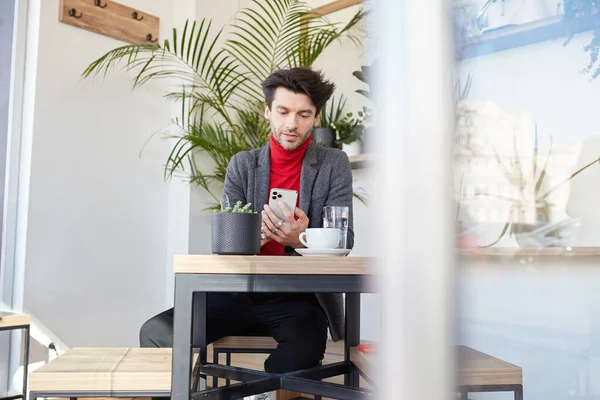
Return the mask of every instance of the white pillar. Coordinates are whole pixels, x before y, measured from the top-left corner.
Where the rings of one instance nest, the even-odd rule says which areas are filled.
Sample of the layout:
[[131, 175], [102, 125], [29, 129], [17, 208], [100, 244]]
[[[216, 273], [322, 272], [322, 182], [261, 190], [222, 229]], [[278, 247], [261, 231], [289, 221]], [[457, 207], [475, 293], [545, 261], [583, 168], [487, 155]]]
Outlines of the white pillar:
[[371, 239], [381, 257], [378, 264], [382, 294], [382, 313], [381, 392], [376, 398], [447, 399], [451, 397], [453, 380], [452, 356], [453, 247], [454, 234], [451, 214], [452, 108], [450, 73], [451, 35], [449, 16], [442, 0], [381, 0], [374, 3], [374, 28], [378, 30], [380, 65], [373, 75], [377, 107], [379, 111], [379, 130], [377, 136], [377, 188], [371, 208]]

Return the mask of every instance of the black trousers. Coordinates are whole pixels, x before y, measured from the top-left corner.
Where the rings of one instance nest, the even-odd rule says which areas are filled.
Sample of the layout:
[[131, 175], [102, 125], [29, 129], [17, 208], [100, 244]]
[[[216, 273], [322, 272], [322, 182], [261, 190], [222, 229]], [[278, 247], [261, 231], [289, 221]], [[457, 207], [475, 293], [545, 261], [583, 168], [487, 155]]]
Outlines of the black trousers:
[[[264, 368], [266, 372], [283, 373], [314, 367], [320, 363], [324, 356], [327, 339], [327, 319], [314, 294], [282, 294], [208, 293], [207, 298], [207, 342], [211, 343], [225, 336], [243, 336], [259, 330], [264, 331], [272, 336], [278, 343], [277, 349], [265, 361]], [[143, 324], [140, 331], [140, 347], [173, 347], [173, 308], [155, 316]]]

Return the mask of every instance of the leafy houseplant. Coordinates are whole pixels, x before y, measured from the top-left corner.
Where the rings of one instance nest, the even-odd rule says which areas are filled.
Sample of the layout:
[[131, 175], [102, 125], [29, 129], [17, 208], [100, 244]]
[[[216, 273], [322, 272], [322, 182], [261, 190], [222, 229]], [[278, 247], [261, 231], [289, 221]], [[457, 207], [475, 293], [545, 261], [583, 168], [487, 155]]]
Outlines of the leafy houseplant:
[[336, 141], [335, 132], [332, 126], [332, 122], [339, 120], [343, 114], [343, 110], [347, 101], [342, 94], [336, 102], [335, 96], [324, 106], [321, 115], [319, 126], [313, 129], [312, 140], [321, 145], [328, 147], [336, 147]]
[[375, 59], [371, 66], [363, 65], [360, 70], [354, 71], [352, 74], [355, 78], [369, 86], [367, 90], [360, 89], [356, 90], [356, 93], [360, 94], [373, 101], [373, 95], [370, 90], [369, 76], [372, 74], [372, 70], [377, 67], [377, 59]]
[[248, 203], [244, 205], [239, 200], [232, 208], [227, 198], [227, 208], [221, 203], [221, 209], [216, 211], [212, 216], [212, 253], [222, 255], [255, 255], [260, 253], [260, 244], [261, 240], [260, 233], [262, 219], [260, 214], [252, 210], [252, 204]]
[[[241, 9], [229, 28], [229, 32], [222, 46], [220, 38], [224, 28], [214, 33], [210, 18], [186, 23], [182, 31], [173, 30], [172, 39], [162, 43], [122, 46], [108, 52], [89, 65], [82, 75], [88, 77], [102, 73], [106, 74], [122, 62], [128, 71], [134, 71], [133, 87], [138, 87], [151, 80], [166, 79], [170, 85], [165, 98], [181, 103], [181, 116], [174, 121], [174, 131], [166, 135], [176, 141], [165, 165], [165, 179], [181, 172], [189, 176], [190, 181], [206, 190], [217, 203], [219, 199], [214, 194], [214, 184], [222, 185], [230, 159], [235, 153], [267, 145], [269, 136], [269, 125], [264, 116], [264, 102], [261, 83], [270, 73], [279, 68], [308, 67], [331, 45], [343, 37], [349, 38], [356, 44], [360, 43], [349, 31], [364, 17], [361, 9], [344, 25], [331, 23], [324, 17], [312, 14], [304, 2], [297, 0], [253, 0], [249, 7]], [[212, 171], [200, 171], [195, 158], [202, 153], [208, 155], [214, 163]]]
[[584, 51], [590, 54], [590, 60], [588, 64], [582, 72], [591, 74], [593, 80], [600, 76], [600, 66], [599, 62], [600, 50], [600, 0], [564, 0], [564, 16], [569, 32], [568, 38], [565, 45], [569, 43], [574, 36], [573, 29], [576, 25], [582, 23], [582, 18], [590, 19], [594, 26], [593, 35], [592, 39], [589, 44], [584, 47]]
[[364, 123], [370, 118], [371, 114], [370, 110], [363, 106], [363, 110], [358, 112], [356, 118], [352, 112], [348, 112], [342, 119], [331, 122], [331, 127], [335, 130], [336, 136], [336, 143], [339, 149], [344, 144], [350, 144], [361, 140], [364, 129]]
[[[519, 243], [519, 234], [524, 234], [542, 228], [550, 223], [550, 210], [552, 205], [548, 199], [550, 195], [563, 185], [596, 163], [600, 164], [600, 157], [580, 168], [558, 184], [549, 189], [543, 189], [544, 180], [547, 174], [548, 163], [552, 153], [552, 143], [542, 169], [537, 174], [538, 164], [538, 135], [536, 126], [533, 154], [530, 173], [528, 173], [522, 169], [522, 164], [517, 149], [516, 135], [513, 136], [513, 147], [514, 155], [508, 166], [503, 163], [498, 154], [494, 149], [496, 160], [506, 179], [516, 190], [519, 196], [515, 198], [489, 194], [475, 193], [479, 196], [489, 196], [510, 202], [509, 215], [497, 239], [493, 242], [481, 247], [489, 247], [497, 243], [508, 233], [515, 236]], [[523, 212], [532, 208], [535, 212], [535, 223], [524, 223], [520, 218]], [[561, 233], [558, 228], [549, 230], [549, 234], [557, 240], [561, 240]]]

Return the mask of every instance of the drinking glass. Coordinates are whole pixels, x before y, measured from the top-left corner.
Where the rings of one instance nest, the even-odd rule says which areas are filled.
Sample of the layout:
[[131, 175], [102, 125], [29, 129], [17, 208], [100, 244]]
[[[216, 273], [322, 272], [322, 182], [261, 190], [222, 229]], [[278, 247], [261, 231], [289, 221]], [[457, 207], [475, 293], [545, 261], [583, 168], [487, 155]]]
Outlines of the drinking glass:
[[325, 228], [339, 228], [341, 232], [338, 248], [346, 249], [347, 241], [347, 236], [349, 213], [349, 207], [345, 206], [326, 206], [322, 208], [323, 226]]

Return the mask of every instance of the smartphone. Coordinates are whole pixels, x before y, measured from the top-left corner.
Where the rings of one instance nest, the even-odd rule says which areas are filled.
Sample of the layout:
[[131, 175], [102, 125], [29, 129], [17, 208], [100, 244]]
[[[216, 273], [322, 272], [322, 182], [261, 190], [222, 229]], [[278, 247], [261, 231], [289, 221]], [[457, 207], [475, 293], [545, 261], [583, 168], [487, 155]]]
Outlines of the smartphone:
[[279, 219], [283, 221], [287, 221], [286, 217], [279, 205], [279, 201], [283, 201], [287, 206], [293, 214], [296, 207], [298, 196], [298, 192], [293, 190], [274, 188], [270, 190], [269, 197], [269, 201], [268, 205]]

